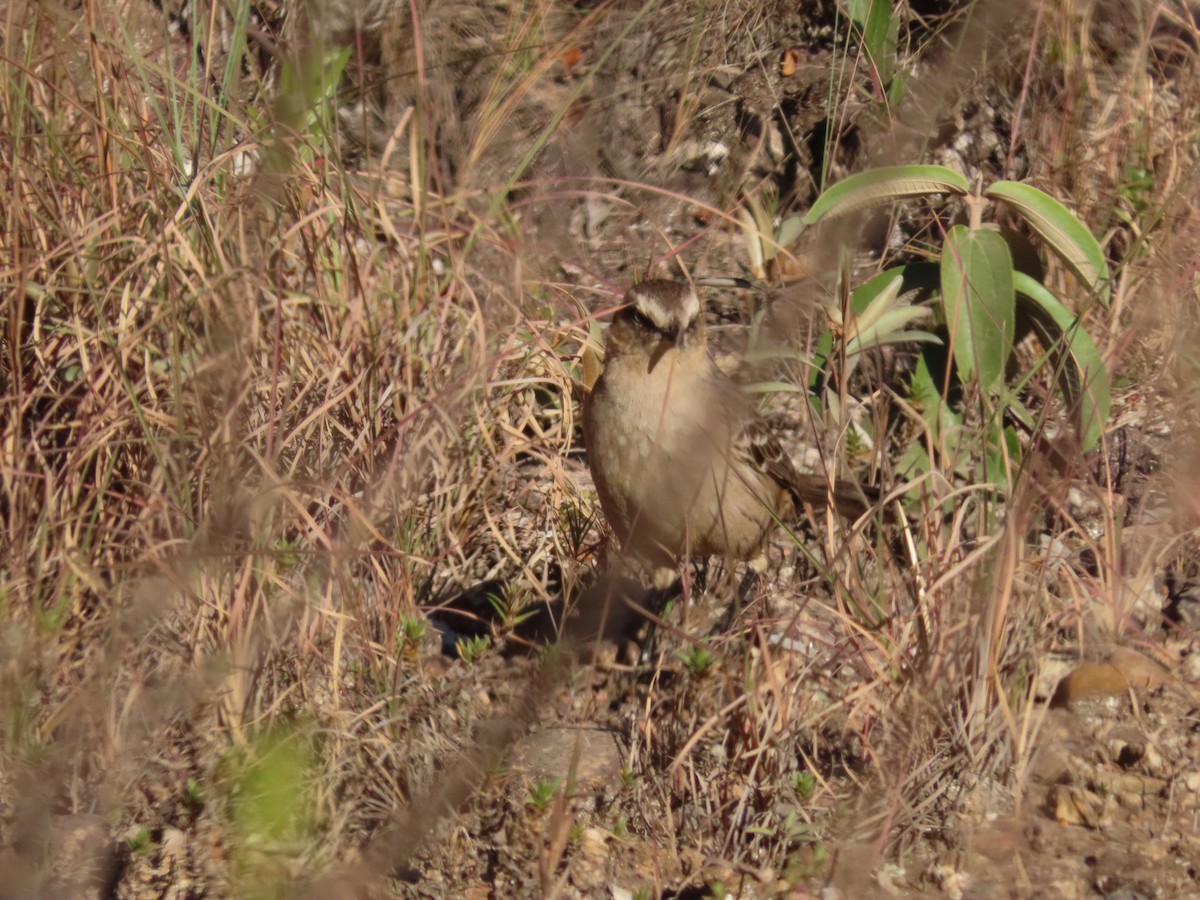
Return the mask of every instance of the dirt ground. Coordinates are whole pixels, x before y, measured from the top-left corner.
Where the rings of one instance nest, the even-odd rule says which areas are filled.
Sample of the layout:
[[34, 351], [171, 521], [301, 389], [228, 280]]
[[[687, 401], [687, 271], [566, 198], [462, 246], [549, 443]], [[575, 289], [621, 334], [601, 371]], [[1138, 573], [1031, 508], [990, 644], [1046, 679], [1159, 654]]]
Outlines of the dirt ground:
[[[1155, 898], [1200, 896], [1200, 459], [1197, 454], [1200, 316], [1200, 8], [1185, 1], [877, 4], [896, 21], [894, 80], [864, 52], [858, 3], [420, 3], [193, 5], [124, 0], [58, 10], [16, 4], [4, 46], [12, 196], [5, 247], [3, 521], [0, 768], [0, 898], [743, 897]], [[809, 208], [823, 186], [867, 168], [918, 163], [1034, 184], [1061, 200], [1098, 238], [1113, 272], [1113, 303], [1083, 317], [1113, 379], [1113, 408], [1098, 450], [1080, 452], [1048, 377], [1030, 378], [1020, 396], [1038, 416], [1004, 485], [962, 466], [919, 477], [904, 461], [925, 439], [907, 384], [918, 357], [912, 343], [882, 348], [819, 405], [810, 363], [842, 290], [899, 261], [928, 260], [962, 210], [941, 196], [873, 210], [754, 258], [781, 234], [753, 236], [756, 206], [774, 227]], [[751, 385], [798, 465], [875, 485], [905, 508], [851, 524], [812, 509], [773, 536], [764, 577], [719, 560], [694, 561], [669, 597], [613, 575], [618, 555], [589, 476], [577, 412], [588, 354], [625, 287], [647, 274], [698, 283], [715, 349]], [[1084, 292], [1017, 223], [1001, 219], [1028, 267], [1079, 310]], [[1039, 350], [1026, 335], [1010, 368], [1022, 372]]]

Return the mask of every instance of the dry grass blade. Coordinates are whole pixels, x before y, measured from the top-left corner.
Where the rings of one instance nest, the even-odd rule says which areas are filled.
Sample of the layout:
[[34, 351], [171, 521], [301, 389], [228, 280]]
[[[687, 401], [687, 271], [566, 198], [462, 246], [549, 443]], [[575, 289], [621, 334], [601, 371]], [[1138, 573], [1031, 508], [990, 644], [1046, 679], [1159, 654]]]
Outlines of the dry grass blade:
[[[76, 11], [17, 0], [0, 12], [0, 410], [0, 896], [579, 896], [730, 891], [765, 897], [834, 887], [846, 894], [1011, 890], [1023, 865], [1035, 884], [1180, 896], [1195, 893], [1195, 874], [1108, 855], [1107, 835], [1137, 835], [1149, 858], [1195, 858], [1194, 697], [1200, 546], [1196, 538], [1197, 228], [1197, 22], [1187, 3], [1046, 4], [1019, 14], [986, 0], [923, 18], [905, 7], [894, 89], [869, 79], [845, 16], [784, 4], [346, 3], [165, 4], [88, 0]], [[792, 227], [821, 182], [878, 163], [951, 165], [1035, 184], [1079, 212], [1113, 267], [1113, 305], [1097, 325], [1120, 398], [1101, 458], [1083, 458], [1048, 413], [999, 468], [970, 456], [981, 416], [936, 425], [908, 386], [915, 352], [906, 344], [864, 350], [825, 395], [806, 362], [834, 307], [878, 264], [926, 259], [951, 220], [924, 207], [795, 247]], [[690, 567], [672, 601], [600, 572], [613, 555], [584, 460], [576, 404], [595, 367], [596, 324], [630, 282], [650, 272], [702, 283], [710, 332], [729, 338], [738, 378], [795, 389], [754, 397], [803, 467], [875, 483], [904, 516], [790, 521], [773, 540], [767, 577], [754, 582], [719, 560]], [[1064, 668], [1097, 656], [1124, 686], [1119, 711], [1092, 718], [1078, 677], [1055, 690]], [[789, 258], [771, 284], [747, 272], [739, 209], [754, 196], [756, 253]], [[659, 627], [632, 647], [574, 643], [601, 619], [617, 634], [643, 611]], [[561, 730], [571, 742], [547, 741], [541, 770], [516, 750]], [[1053, 387], [1035, 375], [1019, 400], [1038, 413]], [[1071, 286], [1052, 258], [1044, 282]]]

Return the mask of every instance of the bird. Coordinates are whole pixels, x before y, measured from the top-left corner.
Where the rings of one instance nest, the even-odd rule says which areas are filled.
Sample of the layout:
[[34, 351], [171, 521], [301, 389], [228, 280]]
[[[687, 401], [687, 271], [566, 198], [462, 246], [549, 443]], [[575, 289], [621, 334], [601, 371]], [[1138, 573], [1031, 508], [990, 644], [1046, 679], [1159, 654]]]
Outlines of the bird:
[[606, 338], [603, 369], [583, 401], [583, 431], [587, 460], [602, 509], [626, 556], [643, 569], [658, 589], [673, 582], [682, 559], [716, 556], [747, 562], [756, 575], [766, 570], [765, 542], [774, 527], [808, 504], [821, 508], [828, 506], [853, 519], [869, 510], [868, 491], [850, 481], [828, 482], [824, 476], [798, 473], [775, 432], [758, 413], [749, 395], [716, 365], [709, 353], [700, 301], [690, 284], [656, 278], [632, 285], [615, 311]]

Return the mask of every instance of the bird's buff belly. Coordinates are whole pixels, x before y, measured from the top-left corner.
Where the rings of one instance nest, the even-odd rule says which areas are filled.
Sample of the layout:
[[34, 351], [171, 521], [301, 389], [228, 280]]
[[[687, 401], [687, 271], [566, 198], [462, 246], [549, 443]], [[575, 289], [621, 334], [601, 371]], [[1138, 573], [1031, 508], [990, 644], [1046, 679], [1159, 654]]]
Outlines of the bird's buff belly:
[[[746, 559], [755, 553], [773, 520], [754, 488], [730, 474], [735, 469], [728, 464], [725, 450], [701, 421], [676, 417], [671, 421], [655, 421], [652, 428], [632, 428], [605, 437], [616, 442], [620, 454], [605, 454], [606, 459], [621, 458], [621, 465], [601, 466], [606, 490], [599, 490], [604, 511], [627, 550], [643, 556], [698, 556], [719, 553]], [[661, 435], [674, 435], [677, 439], [665, 443]]]

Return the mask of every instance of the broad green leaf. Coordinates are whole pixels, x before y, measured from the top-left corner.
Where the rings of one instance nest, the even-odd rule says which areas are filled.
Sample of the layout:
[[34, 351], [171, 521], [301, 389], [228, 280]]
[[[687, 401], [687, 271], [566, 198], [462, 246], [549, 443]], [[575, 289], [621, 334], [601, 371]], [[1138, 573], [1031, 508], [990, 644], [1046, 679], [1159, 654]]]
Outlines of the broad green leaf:
[[[924, 445], [919, 442], [911, 442], [901, 453], [895, 464], [897, 475], [902, 479], [912, 479], [916, 475], [930, 472], [934, 468]], [[916, 500], [918, 496], [914, 493], [910, 495]]]
[[1015, 303], [1011, 254], [1007, 243], [998, 232], [988, 229], [971, 230], [963, 225], [956, 225], [948, 232], [941, 259], [941, 286], [946, 319], [950, 330], [952, 349], [961, 381], [976, 379], [985, 391], [992, 392], [1003, 378], [1005, 366], [1013, 347]]
[[852, 175], [824, 191], [803, 218], [805, 225], [812, 225], [824, 219], [847, 214], [878, 203], [891, 202], [907, 197], [936, 193], [954, 193], [965, 196], [970, 190], [970, 184], [964, 176], [946, 167], [927, 165], [909, 165], [881, 168]]
[[846, 5], [847, 13], [852, 21], [862, 27], [866, 20], [869, 13], [872, 0], [847, 0]]
[[892, 10], [891, 0], [873, 0], [866, 37], [881, 85], [885, 91], [895, 76], [900, 19], [899, 15]]
[[285, 64], [281, 69], [279, 97], [279, 115], [286, 125], [299, 131], [304, 135], [328, 136], [328, 128], [333, 116], [333, 104], [342, 73], [351, 56], [353, 47], [326, 50], [323, 54], [313, 51], [299, 62]]
[[1025, 299], [1020, 306], [1029, 316], [1043, 344], [1052, 352], [1066, 350], [1066, 356], [1060, 367], [1060, 385], [1078, 429], [1081, 448], [1088, 451], [1097, 445], [1110, 412], [1111, 392], [1110, 377], [1098, 350], [1088, 334], [1079, 326], [1079, 320], [1042, 284], [1023, 273], [1017, 273], [1014, 282], [1018, 295]]
[[1000, 181], [991, 185], [986, 192], [987, 198], [1008, 204], [1020, 213], [1063, 261], [1086, 289], [1108, 306], [1111, 292], [1109, 268], [1103, 250], [1088, 228], [1069, 210], [1053, 197], [1030, 185], [1011, 181]]

